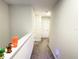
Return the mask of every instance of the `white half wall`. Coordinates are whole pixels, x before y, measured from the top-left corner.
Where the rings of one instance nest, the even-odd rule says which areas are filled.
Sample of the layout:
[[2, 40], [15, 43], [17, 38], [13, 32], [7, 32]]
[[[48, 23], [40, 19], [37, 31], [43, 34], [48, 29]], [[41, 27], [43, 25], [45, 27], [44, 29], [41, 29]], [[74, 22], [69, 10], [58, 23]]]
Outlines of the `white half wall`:
[[11, 36], [16, 34], [20, 35], [20, 37], [24, 36], [27, 32], [31, 32], [32, 30], [32, 7], [31, 6], [21, 5], [11, 5], [9, 6], [10, 10], [11, 22]]
[[8, 5], [4, 2], [1, 0], [0, 1], [0, 47], [5, 47], [6, 45], [9, 41], [10, 30], [9, 29], [9, 18]]
[[[51, 27], [51, 35], [49, 45], [53, 53], [56, 55], [56, 52], [60, 57], [60, 59], [78, 59], [78, 57], [77, 54], [78, 56], [77, 51], [78, 53], [77, 48], [77, 42], [78, 44], [77, 40], [78, 42], [77, 34], [78, 30], [77, 32], [77, 20], [78, 22], [77, 17], [77, 10], [76, 6], [77, 2], [76, 0], [62, 0], [59, 5], [54, 11], [53, 9], [53, 15], [54, 13], [52, 21], [50, 22], [52, 22]], [[55, 53], [55, 49], [57, 49], [56, 51]], [[57, 51], [58, 50], [60, 51]]]

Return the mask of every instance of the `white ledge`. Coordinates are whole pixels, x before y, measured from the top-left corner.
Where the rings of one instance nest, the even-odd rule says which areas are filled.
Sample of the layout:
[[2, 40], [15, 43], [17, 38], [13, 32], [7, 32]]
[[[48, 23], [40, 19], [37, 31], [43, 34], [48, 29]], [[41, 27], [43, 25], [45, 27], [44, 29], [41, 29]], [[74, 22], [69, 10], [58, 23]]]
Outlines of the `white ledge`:
[[10, 53], [4, 53], [4, 59], [12, 59], [13, 56], [16, 55], [16, 54], [24, 44], [25, 42], [29, 40], [29, 39], [32, 34], [33, 33], [29, 33], [27, 34], [23, 37], [20, 39], [19, 38], [18, 44], [16, 48], [12, 48], [12, 52]]

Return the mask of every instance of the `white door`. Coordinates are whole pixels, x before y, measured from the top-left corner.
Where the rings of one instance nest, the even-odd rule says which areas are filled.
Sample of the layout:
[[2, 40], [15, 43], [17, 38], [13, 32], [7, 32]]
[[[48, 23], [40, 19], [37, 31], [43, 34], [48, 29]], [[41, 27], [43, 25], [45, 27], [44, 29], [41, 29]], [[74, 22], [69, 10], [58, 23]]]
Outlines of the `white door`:
[[42, 38], [48, 38], [49, 37], [50, 25], [50, 17], [42, 17], [41, 23], [42, 31]]

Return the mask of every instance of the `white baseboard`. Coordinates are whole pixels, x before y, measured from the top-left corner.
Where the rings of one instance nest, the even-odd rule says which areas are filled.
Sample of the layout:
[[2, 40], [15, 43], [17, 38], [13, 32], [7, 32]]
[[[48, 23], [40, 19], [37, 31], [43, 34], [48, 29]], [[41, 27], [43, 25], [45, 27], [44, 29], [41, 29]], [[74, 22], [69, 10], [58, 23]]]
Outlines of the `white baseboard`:
[[54, 52], [51, 48], [49, 44], [49, 47], [51, 51], [55, 58], [56, 59], [57, 59], [57, 58]]

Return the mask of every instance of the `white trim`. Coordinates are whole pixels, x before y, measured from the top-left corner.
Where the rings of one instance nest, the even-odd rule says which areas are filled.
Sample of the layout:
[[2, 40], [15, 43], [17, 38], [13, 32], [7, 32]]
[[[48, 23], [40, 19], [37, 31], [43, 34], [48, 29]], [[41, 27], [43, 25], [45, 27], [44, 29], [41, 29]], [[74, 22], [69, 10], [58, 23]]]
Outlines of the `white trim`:
[[55, 58], [56, 59], [57, 59], [57, 58], [54, 52], [51, 48], [49, 44], [49, 47], [51, 51]]

